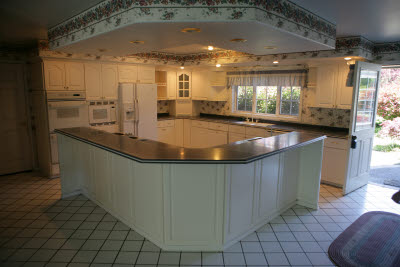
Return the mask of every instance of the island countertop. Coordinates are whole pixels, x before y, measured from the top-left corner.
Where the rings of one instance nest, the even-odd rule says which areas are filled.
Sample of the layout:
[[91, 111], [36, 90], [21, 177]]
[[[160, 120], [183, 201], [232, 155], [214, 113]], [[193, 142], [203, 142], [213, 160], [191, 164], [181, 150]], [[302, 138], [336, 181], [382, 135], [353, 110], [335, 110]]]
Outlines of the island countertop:
[[56, 129], [55, 132], [81, 141], [109, 151], [142, 163], [217, 163], [242, 164], [247, 163], [285, 151], [303, 146], [325, 139], [324, 135], [301, 132], [293, 132], [276, 136], [264, 138], [255, 138], [219, 146], [207, 148], [185, 148], [147, 139], [133, 139], [127, 136], [110, 133], [86, 127], [78, 127], [74, 128]]

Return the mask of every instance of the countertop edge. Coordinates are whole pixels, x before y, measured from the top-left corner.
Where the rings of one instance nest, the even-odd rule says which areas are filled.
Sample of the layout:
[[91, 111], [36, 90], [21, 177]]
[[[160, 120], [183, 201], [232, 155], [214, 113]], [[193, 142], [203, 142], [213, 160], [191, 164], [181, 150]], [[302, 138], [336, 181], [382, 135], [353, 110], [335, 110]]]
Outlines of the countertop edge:
[[243, 159], [233, 160], [193, 160], [187, 159], [177, 160], [149, 159], [145, 159], [139, 158], [103, 145], [77, 136], [66, 132], [61, 129], [55, 129], [55, 133], [61, 134], [74, 139], [94, 146], [124, 157], [135, 161], [141, 163], [164, 163], [185, 164], [189, 164], [193, 163], [198, 164], [246, 164], [271, 156], [290, 150], [302, 147], [312, 143], [314, 143], [328, 138], [324, 135], [319, 136], [307, 141], [280, 149], [267, 153], [260, 155], [255, 156], [244, 160]]

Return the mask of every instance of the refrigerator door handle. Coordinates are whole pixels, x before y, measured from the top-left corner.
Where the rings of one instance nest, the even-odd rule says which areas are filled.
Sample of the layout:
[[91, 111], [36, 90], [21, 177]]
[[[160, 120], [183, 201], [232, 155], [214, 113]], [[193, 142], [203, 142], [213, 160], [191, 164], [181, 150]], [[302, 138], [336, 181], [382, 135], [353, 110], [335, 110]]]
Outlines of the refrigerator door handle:
[[137, 120], [135, 121], [139, 122], [140, 117], [139, 116], [139, 109], [140, 111], [139, 102], [137, 98], [136, 100], [136, 104], [137, 104], [136, 108], [136, 112], [135, 113], [137, 116]]

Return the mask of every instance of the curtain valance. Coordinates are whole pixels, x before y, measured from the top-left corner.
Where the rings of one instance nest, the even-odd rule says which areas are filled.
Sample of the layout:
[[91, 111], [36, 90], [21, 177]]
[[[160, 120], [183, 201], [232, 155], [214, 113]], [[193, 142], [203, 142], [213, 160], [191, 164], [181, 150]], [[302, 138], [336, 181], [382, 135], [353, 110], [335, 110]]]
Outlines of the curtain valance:
[[306, 87], [307, 77], [308, 70], [301, 69], [303, 70], [287, 70], [265, 71], [249, 71], [227, 72], [228, 84], [230, 86], [297, 86]]

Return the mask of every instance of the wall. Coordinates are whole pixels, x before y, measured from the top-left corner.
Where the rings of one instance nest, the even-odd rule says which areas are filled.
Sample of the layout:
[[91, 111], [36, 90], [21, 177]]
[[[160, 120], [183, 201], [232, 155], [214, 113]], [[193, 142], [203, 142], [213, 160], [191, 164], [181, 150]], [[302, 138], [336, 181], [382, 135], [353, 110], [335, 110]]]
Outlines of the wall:
[[[297, 122], [308, 124], [335, 127], [348, 128], [350, 124], [350, 110], [338, 109], [324, 108], [312, 107], [314, 102], [315, 90], [310, 88], [303, 88], [302, 95], [302, 101], [301, 120]], [[231, 98], [226, 102], [202, 101], [198, 101], [199, 109], [201, 113], [221, 115], [232, 115], [232, 102]], [[230, 89], [229, 95], [232, 97], [232, 93]]]

